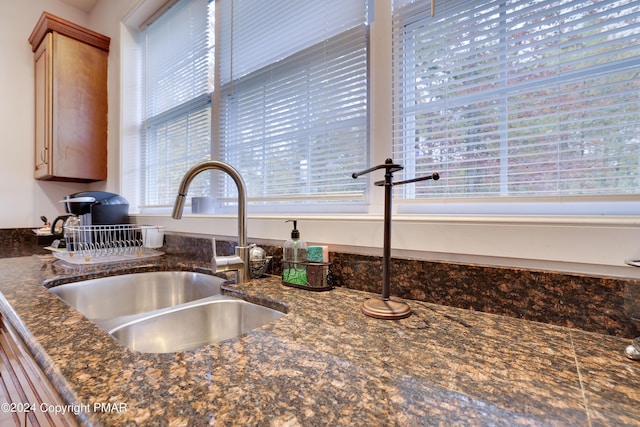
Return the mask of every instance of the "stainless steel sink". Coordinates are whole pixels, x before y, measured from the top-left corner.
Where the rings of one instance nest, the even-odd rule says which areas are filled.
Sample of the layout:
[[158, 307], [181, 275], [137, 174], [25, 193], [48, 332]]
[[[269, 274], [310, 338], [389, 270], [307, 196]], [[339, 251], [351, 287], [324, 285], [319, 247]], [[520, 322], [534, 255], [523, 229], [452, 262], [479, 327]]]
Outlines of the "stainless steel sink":
[[165, 271], [163, 272], [148, 272], [106, 277], [88, 280], [56, 286], [49, 289], [53, 293], [91, 320], [108, 319], [148, 312], [220, 294], [220, 287], [225, 279], [200, 273], [181, 271]]
[[106, 277], [56, 286], [49, 290], [132, 350], [153, 353], [179, 352], [235, 337], [275, 320], [285, 314], [279, 311], [222, 294], [221, 287], [225, 279], [200, 273], [177, 271], [149, 272]]
[[150, 353], [161, 353], [178, 352], [197, 348], [207, 344], [218, 342], [238, 336], [271, 322], [283, 316], [282, 312], [266, 307], [230, 297], [225, 297], [229, 299], [212, 300], [181, 307], [134, 321], [111, 330], [112, 335], [126, 346], [133, 350]]

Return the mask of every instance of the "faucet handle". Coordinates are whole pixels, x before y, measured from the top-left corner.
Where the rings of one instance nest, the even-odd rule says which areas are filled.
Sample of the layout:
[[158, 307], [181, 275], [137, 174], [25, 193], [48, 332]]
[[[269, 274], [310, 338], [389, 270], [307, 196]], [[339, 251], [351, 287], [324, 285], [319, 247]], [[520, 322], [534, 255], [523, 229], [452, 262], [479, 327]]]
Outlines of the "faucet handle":
[[[219, 256], [217, 255], [216, 240], [212, 237], [212, 250], [213, 252], [211, 260], [211, 269], [213, 273], [217, 273], [231, 271], [236, 271], [237, 275], [237, 283], [242, 283], [245, 279], [243, 272], [244, 265], [249, 262], [247, 257], [246, 261], [241, 255], [246, 251], [240, 251], [237, 255]], [[245, 248], [248, 253], [249, 247], [244, 247]], [[237, 252], [240, 247], [237, 247], [236, 250]]]

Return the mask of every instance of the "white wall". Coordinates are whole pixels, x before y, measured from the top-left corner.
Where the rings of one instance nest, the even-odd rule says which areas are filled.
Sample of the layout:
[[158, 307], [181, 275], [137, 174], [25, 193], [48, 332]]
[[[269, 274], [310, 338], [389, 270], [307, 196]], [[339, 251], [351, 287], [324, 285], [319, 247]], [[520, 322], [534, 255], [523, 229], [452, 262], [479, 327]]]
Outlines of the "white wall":
[[[92, 189], [119, 192], [121, 168], [126, 174], [129, 168], [120, 156], [120, 143], [127, 140], [135, 107], [127, 100], [128, 81], [121, 78], [123, 68], [128, 73], [129, 64], [120, 47], [131, 42], [131, 33], [122, 23], [123, 19], [148, 15], [162, 0], [101, 0], [89, 14], [74, 9], [56, 0], [31, 0], [27, 2], [0, 1], [0, 16], [4, 17], [0, 31], [0, 52], [2, 59], [0, 70], [0, 149], [3, 154], [0, 158], [0, 228], [34, 227], [39, 225], [39, 215], [53, 217], [64, 210], [57, 202], [65, 194]], [[33, 158], [33, 56], [27, 39], [43, 10], [76, 22], [112, 38], [109, 68], [109, 179], [107, 183], [85, 184], [68, 184], [35, 181], [32, 176]], [[395, 215], [393, 227], [393, 255], [425, 259], [536, 268], [640, 278], [640, 269], [624, 266], [625, 258], [640, 257], [640, 216], [592, 217], [428, 215]], [[382, 192], [373, 190], [370, 214], [336, 216], [298, 215], [303, 236], [309, 242], [330, 244], [334, 249], [380, 255], [382, 243]], [[135, 217], [134, 222], [167, 225], [167, 230], [230, 237], [235, 237], [236, 224], [234, 216], [194, 217], [176, 221], [164, 215]], [[250, 215], [247, 229], [251, 242], [281, 243], [289, 235], [289, 226], [283, 222], [289, 215]], [[377, 119], [372, 130], [372, 164], [381, 163], [386, 156], [390, 123]], [[373, 52], [373, 80], [385, 87], [390, 77], [387, 71], [375, 68], [376, 63], [385, 61], [384, 52]], [[389, 94], [377, 90], [372, 107], [388, 102]], [[378, 20], [374, 25], [389, 25]]]
[[[65, 211], [59, 201], [65, 195], [79, 191], [100, 190], [117, 192], [119, 185], [119, 59], [119, 31], [121, 18], [134, 4], [136, 0], [109, 0], [100, 4], [88, 14], [57, 0], [32, 0], [26, 1], [0, 0], [0, 14], [3, 18], [0, 27], [0, 52], [2, 64], [0, 68], [0, 167], [0, 228], [36, 227], [41, 225], [40, 216], [44, 215], [51, 219]], [[109, 156], [108, 165], [109, 181], [89, 184], [67, 183], [36, 181], [33, 177], [34, 149], [34, 58], [28, 39], [43, 10], [106, 35], [112, 38], [109, 67]]]
[[88, 17], [85, 13], [55, 0], [48, 0], [21, 2], [2, 0], [0, 4], [0, 14], [3, 18], [0, 28], [0, 53], [2, 64], [0, 68], [0, 154], [0, 206], [0, 228], [30, 227], [40, 225], [40, 215], [55, 216], [59, 208], [57, 201], [63, 195], [74, 191], [68, 184], [38, 182], [33, 179], [34, 157], [34, 79], [33, 54], [28, 39], [43, 10], [84, 25]]

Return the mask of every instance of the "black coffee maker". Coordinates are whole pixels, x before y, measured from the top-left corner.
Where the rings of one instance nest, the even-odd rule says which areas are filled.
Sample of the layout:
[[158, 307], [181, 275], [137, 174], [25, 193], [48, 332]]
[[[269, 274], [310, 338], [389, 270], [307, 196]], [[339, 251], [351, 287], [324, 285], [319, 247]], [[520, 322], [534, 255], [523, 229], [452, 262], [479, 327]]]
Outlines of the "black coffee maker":
[[82, 192], [73, 194], [66, 196], [60, 202], [64, 203], [66, 214], [58, 217], [51, 223], [51, 231], [54, 236], [62, 236], [65, 223], [75, 216], [79, 219], [72, 222], [81, 225], [104, 225], [129, 224], [129, 217], [128, 213], [129, 205], [126, 199], [116, 194], [107, 192], [96, 191], [94, 192]]

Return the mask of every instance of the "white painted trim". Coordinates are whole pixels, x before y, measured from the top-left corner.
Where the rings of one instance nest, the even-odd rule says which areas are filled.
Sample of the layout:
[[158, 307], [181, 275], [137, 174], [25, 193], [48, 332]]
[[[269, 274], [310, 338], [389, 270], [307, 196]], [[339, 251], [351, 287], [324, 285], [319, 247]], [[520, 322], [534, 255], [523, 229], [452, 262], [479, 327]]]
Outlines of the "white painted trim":
[[[640, 217], [563, 217], [491, 216], [408, 216], [398, 215], [393, 219], [392, 238], [392, 256], [428, 260], [558, 271], [592, 275], [640, 278], [640, 269], [627, 266], [623, 260], [640, 256]], [[379, 215], [296, 215], [303, 239], [310, 243], [329, 245], [332, 250], [371, 255], [381, 255], [383, 235], [383, 218]], [[131, 217], [138, 224], [165, 225], [168, 232], [190, 233], [221, 238], [235, 239], [236, 219], [234, 215], [191, 216], [186, 214], [181, 221], [171, 219], [168, 215], [141, 215]], [[247, 227], [250, 242], [280, 245], [289, 237], [290, 225], [284, 222], [290, 215], [249, 215]]]

